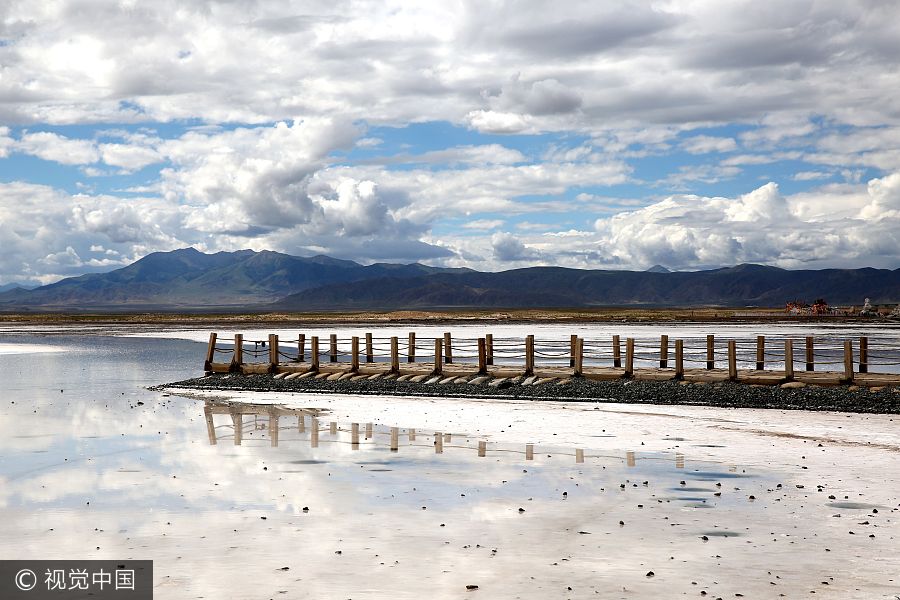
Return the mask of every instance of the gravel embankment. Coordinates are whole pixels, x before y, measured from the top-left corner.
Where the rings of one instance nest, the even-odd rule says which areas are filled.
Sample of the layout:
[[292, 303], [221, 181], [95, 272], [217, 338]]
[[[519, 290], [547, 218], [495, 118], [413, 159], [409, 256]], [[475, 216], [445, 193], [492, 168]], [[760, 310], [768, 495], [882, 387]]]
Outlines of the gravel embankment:
[[811, 386], [789, 389], [773, 386], [755, 386], [734, 383], [690, 384], [674, 381], [654, 381], [622, 380], [601, 382], [583, 379], [571, 379], [562, 384], [552, 382], [539, 385], [520, 385], [522, 378], [509, 380], [497, 387], [481, 384], [455, 383], [416, 383], [389, 379], [329, 381], [312, 379], [292, 380], [276, 379], [271, 375], [217, 374], [163, 385], [159, 387], [216, 390], [316, 393], [493, 398], [553, 401], [615, 402], [671, 405], [675, 404], [741, 408], [762, 408], [869, 413], [900, 413], [900, 387], [883, 388], [876, 391], [848, 386], [826, 387]]

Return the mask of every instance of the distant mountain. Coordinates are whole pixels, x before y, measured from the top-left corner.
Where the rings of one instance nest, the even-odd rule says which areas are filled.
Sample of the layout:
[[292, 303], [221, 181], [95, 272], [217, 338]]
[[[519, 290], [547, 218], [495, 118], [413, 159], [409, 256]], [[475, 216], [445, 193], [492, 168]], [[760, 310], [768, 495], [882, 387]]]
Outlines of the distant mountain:
[[145, 310], [180, 311], [321, 311], [366, 309], [497, 308], [566, 308], [627, 305], [668, 306], [783, 306], [788, 300], [824, 298], [833, 304], [860, 304], [866, 296], [876, 303], [900, 302], [900, 270], [838, 269], [792, 271], [751, 264], [698, 272], [671, 272], [661, 267], [642, 272], [535, 267], [491, 273], [462, 269], [444, 269], [415, 264], [375, 264], [366, 266], [325, 256], [299, 257], [275, 252], [246, 250], [208, 254], [189, 248], [168, 252], [153, 253], [128, 266], [110, 272], [70, 278], [31, 290], [17, 288], [0, 293], [0, 311]]
[[211, 308], [246, 308], [269, 303], [288, 295], [325, 285], [389, 277], [402, 279], [435, 273], [461, 271], [430, 267], [414, 263], [406, 265], [380, 263], [364, 266], [352, 261], [334, 259], [326, 256], [298, 257], [270, 251], [257, 252], [250, 250], [204, 254], [192, 247], [168, 252], [153, 253], [128, 266], [107, 273], [86, 275], [70, 278], [32, 290], [16, 289], [0, 294], [0, 310], [56, 310], [89, 309], [112, 310], [147, 309], [185, 310]]
[[34, 289], [17, 283], [10, 283], [8, 284], [0, 285], [0, 293], [11, 291], [19, 289]]
[[657, 264], [646, 270], [646, 272], [651, 273], [668, 273], [672, 271], [661, 265]]
[[860, 304], [866, 296], [876, 303], [900, 302], [900, 269], [892, 271], [867, 268], [852, 270], [837, 269], [790, 271], [772, 267], [746, 264], [730, 268], [693, 272], [643, 272], [571, 269], [554, 267], [536, 267], [493, 273], [472, 272], [455, 274], [439, 273], [401, 280], [395, 278], [367, 280], [364, 284], [348, 283], [325, 286], [289, 296], [274, 304], [273, 308], [283, 310], [398, 309], [485, 307], [548, 307], [564, 308], [629, 305], [670, 306], [782, 306], [789, 300], [824, 298], [833, 304]]

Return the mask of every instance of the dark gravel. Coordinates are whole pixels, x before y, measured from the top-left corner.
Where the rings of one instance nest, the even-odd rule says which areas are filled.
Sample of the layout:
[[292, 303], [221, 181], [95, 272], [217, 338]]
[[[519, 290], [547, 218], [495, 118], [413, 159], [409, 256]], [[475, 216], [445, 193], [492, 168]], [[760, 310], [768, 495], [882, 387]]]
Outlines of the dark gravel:
[[740, 408], [760, 408], [900, 414], [900, 387], [886, 388], [876, 392], [864, 388], [852, 389], [848, 386], [823, 387], [813, 386], [785, 390], [777, 386], [753, 386], [728, 382], [712, 384], [684, 384], [674, 381], [641, 381], [637, 380], [599, 381], [572, 379], [563, 385], [553, 382], [537, 386], [515, 384], [493, 387], [483, 384], [427, 384], [387, 380], [329, 381], [312, 379], [292, 380], [275, 379], [270, 375], [216, 374], [163, 385], [159, 387], [213, 390], [233, 390], [271, 392], [302, 392], [309, 393], [496, 398], [554, 401], [612, 402], [669, 405], [701, 405]]

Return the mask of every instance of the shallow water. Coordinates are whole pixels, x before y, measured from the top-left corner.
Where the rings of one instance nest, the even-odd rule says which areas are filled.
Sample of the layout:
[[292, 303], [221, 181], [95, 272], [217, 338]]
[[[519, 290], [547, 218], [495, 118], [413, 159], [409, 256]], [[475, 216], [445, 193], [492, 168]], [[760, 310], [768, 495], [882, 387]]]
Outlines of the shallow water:
[[[204, 344], [179, 339], [138, 339], [88, 335], [20, 336], [1, 343], [55, 346], [64, 350], [1, 356], [0, 403], [0, 557], [154, 559], [157, 598], [373, 598], [546, 597], [656, 598], [686, 596], [769, 598], [783, 594], [836, 598], [891, 598], [900, 591], [897, 481], [900, 476], [900, 434], [891, 416], [793, 413], [789, 422], [781, 412], [669, 407], [589, 405], [231, 393], [244, 412], [241, 445], [235, 445], [231, 414], [213, 415], [213, 445], [204, 412], [209, 394], [190, 399], [146, 390], [147, 386], [195, 375]], [[271, 420], [271, 405], [322, 410], [315, 429], [310, 415], [285, 414]]]

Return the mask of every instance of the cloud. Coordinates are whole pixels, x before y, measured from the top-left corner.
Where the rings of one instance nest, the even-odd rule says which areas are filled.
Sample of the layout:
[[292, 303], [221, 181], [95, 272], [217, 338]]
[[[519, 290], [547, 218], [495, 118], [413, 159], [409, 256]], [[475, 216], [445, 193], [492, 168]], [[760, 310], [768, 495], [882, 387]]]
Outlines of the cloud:
[[509, 233], [503, 232], [499, 232], [492, 235], [491, 240], [494, 258], [500, 262], [523, 261], [533, 261], [539, 259], [539, 253], [533, 249], [526, 246], [517, 238]]
[[506, 112], [500, 112], [489, 110], [477, 110], [467, 113], [467, 120], [472, 128], [482, 133], [496, 133], [505, 134], [520, 133], [530, 128], [528, 115]]
[[89, 140], [79, 139], [72, 139], [49, 132], [36, 132], [23, 134], [15, 147], [20, 152], [38, 157], [42, 159], [68, 165], [86, 165], [100, 161], [100, 154], [93, 142]]
[[733, 138], [725, 137], [718, 137], [702, 135], [697, 135], [685, 139], [682, 143], [682, 147], [688, 152], [692, 154], [705, 154], [714, 152], [721, 153], [730, 152], [737, 149], [737, 144]]

